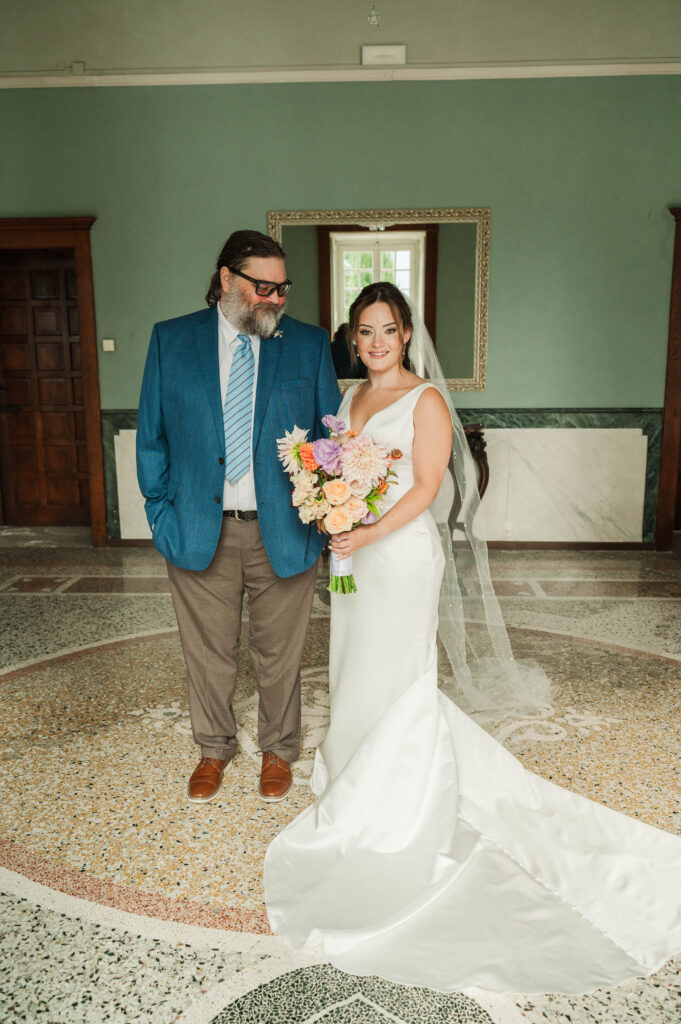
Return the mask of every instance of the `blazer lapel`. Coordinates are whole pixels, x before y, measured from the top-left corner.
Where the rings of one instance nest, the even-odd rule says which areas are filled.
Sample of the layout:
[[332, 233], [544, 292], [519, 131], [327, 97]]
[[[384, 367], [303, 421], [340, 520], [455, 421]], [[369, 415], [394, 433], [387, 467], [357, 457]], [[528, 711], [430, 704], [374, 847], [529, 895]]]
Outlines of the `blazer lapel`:
[[280, 338], [274, 336], [266, 339], [261, 338], [256, 393], [253, 428], [253, 452], [257, 447], [272, 388], [277, 372], [281, 355], [282, 346]]
[[202, 323], [195, 328], [194, 342], [208, 397], [209, 406], [213, 415], [217, 435], [222, 447], [224, 447], [224, 430], [222, 410], [222, 400], [220, 392], [220, 379], [218, 345], [218, 327], [217, 310], [215, 306]]

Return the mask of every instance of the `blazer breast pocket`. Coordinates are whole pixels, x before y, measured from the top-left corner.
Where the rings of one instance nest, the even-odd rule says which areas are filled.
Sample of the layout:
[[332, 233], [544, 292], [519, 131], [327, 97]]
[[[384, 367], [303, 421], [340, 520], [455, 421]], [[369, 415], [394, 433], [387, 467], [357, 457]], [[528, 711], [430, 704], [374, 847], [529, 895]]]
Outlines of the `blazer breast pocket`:
[[292, 390], [298, 390], [304, 388], [314, 388], [315, 384], [314, 379], [308, 378], [294, 378], [287, 380], [279, 380], [273, 389], [273, 393], [276, 392]]
[[275, 431], [291, 430], [293, 426], [310, 427], [315, 419], [315, 391], [313, 382], [304, 378], [282, 382], [271, 392], [270, 407], [275, 425]]

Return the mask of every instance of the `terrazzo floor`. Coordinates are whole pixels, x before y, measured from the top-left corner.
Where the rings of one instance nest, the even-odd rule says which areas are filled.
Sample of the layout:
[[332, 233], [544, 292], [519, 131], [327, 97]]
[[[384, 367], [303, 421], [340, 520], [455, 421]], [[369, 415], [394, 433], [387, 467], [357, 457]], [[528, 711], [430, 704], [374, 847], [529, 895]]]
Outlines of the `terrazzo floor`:
[[[284, 804], [264, 805], [256, 796], [258, 770], [255, 684], [244, 637], [236, 704], [240, 750], [219, 798], [204, 807], [187, 804], [184, 785], [196, 761], [186, 704], [185, 675], [163, 560], [149, 547], [90, 548], [84, 529], [22, 530], [2, 528], [0, 532], [0, 777], [0, 1022], [55, 1022], [145, 1021], [193, 1024], [313, 1024], [418, 1024], [433, 1021], [456, 1024], [678, 1024], [681, 1020], [681, 962], [671, 962], [651, 978], [583, 996], [500, 997], [472, 990], [452, 996], [344, 975], [323, 962], [317, 950], [295, 951], [269, 932], [262, 894], [262, 860], [267, 843], [311, 798], [307, 784], [315, 746], [323, 736], [329, 714], [326, 669], [329, 602], [320, 576], [303, 662], [304, 734], [292, 795]], [[580, 552], [491, 552], [492, 573], [516, 653], [539, 661], [558, 685], [556, 699], [542, 717], [504, 722], [498, 737], [532, 770], [586, 796], [664, 829], [681, 833], [681, 555], [634, 551]]]

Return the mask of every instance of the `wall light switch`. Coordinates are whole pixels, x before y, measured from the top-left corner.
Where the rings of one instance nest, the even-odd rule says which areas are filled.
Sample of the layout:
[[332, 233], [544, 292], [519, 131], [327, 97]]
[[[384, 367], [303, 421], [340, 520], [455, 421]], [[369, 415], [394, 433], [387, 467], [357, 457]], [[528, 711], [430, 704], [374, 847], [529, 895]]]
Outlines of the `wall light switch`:
[[102, 341], [102, 351], [107, 352], [111, 352], [115, 351], [115, 339], [111, 338], [103, 338]]
[[402, 65], [406, 64], [406, 45], [402, 44], [396, 45], [389, 45], [362, 45], [361, 50], [361, 61], [362, 65]]

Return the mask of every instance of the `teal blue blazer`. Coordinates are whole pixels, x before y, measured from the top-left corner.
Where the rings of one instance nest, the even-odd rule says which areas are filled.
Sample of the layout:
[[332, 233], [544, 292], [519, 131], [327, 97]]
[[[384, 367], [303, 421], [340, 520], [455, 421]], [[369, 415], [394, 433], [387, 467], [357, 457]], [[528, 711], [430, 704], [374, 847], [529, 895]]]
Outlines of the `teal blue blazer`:
[[[144, 373], [137, 419], [137, 460], [138, 478], [155, 546], [176, 567], [201, 571], [210, 564], [218, 543], [222, 524], [225, 445], [219, 375], [217, 311], [215, 307], [154, 325]], [[261, 339], [253, 427], [253, 463], [259, 524], [266, 552], [276, 575], [289, 578], [309, 568], [320, 555], [325, 540], [314, 525], [303, 525], [291, 503], [291, 485], [278, 459], [276, 440], [295, 426], [308, 429], [310, 441], [328, 434], [321, 422], [323, 415], [336, 412], [341, 401], [326, 331], [284, 316], [279, 326], [280, 337]]]

